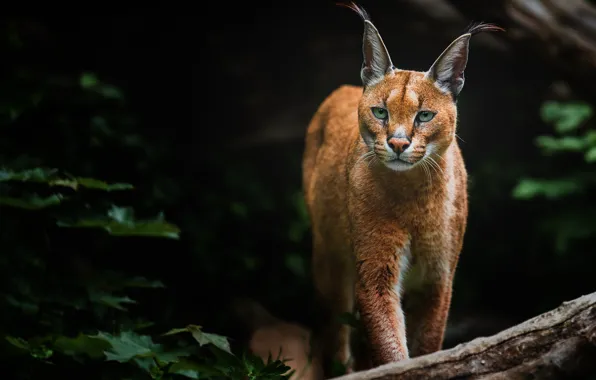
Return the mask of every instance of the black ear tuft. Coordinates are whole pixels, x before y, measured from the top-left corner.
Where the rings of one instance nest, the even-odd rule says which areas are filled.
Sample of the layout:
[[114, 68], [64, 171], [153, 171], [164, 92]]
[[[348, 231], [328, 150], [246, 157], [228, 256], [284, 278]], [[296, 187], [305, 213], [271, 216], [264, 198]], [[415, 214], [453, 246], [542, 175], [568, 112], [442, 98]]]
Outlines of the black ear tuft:
[[464, 71], [467, 65], [468, 55], [469, 41], [472, 36], [478, 33], [485, 32], [504, 31], [504, 29], [494, 24], [482, 23], [473, 23], [468, 26], [465, 32], [452, 42], [435, 61], [427, 73], [428, 77], [435, 81], [435, 82], [441, 90], [451, 93], [455, 100], [463, 87], [465, 81], [464, 76]]
[[498, 26], [494, 24], [489, 23], [477, 22], [472, 22], [466, 29], [464, 33], [462, 34], [469, 34], [474, 35], [478, 33], [485, 32], [490, 32], [505, 31], [505, 29]]
[[351, 3], [336, 3], [336, 5], [348, 8], [354, 11], [359, 14], [363, 21], [370, 21], [370, 18], [368, 14], [364, 9], [353, 2], [349, 2]]
[[365, 10], [357, 5], [353, 2], [349, 3], [338, 3], [337, 5], [348, 8], [358, 13], [364, 22], [363, 44], [362, 46], [363, 58], [364, 58], [361, 70], [361, 77], [364, 87], [368, 87], [377, 83], [389, 72], [395, 69], [393, 65], [389, 54], [379, 32], [370, 20], [369, 16]]

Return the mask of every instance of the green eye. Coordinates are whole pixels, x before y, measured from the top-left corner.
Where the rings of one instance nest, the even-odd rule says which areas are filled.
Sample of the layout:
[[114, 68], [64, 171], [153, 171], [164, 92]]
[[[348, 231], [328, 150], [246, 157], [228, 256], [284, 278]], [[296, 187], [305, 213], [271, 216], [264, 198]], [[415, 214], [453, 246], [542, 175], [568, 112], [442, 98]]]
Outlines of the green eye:
[[378, 107], [372, 107], [371, 109], [374, 116], [378, 119], [382, 120], [386, 120], [388, 116], [388, 112], [386, 109]]
[[427, 122], [433, 119], [435, 115], [433, 112], [427, 111], [422, 111], [418, 113], [416, 117], [417, 121], [422, 122]]

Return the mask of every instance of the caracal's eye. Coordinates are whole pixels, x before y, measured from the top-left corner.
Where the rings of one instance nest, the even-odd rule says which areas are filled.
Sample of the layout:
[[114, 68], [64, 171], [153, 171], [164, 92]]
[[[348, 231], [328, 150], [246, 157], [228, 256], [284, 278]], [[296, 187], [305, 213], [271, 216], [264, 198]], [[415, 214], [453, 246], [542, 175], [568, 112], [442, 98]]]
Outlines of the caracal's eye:
[[436, 114], [430, 111], [420, 111], [417, 115], [416, 117], [417, 121], [422, 122], [427, 122], [433, 119], [435, 115]]
[[382, 120], [386, 120], [388, 117], [388, 112], [385, 108], [377, 107], [372, 107], [371, 110], [374, 116], [378, 119]]

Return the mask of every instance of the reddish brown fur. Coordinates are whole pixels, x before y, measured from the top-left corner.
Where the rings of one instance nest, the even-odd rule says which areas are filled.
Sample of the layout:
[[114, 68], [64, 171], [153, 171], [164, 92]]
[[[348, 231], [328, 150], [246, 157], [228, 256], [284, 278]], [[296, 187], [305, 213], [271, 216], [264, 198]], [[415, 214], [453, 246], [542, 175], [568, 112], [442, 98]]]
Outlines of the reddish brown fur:
[[[343, 86], [336, 90], [321, 104], [308, 127], [303, 164], [303, 184], [313, 232], [313, 268], [315, 285], [322, 300], [331, 313], [323, 339], [325, 353], [345, 363], [351, 368], [350, 329], [334, 320], [340, 314], [358, 309], [368, 338], [372, 365], [378, 365], [436, 351], [441, 348], [450, 304], [453, 278], [463, 242], [467, 216], [467, 174], [455, 136], [457, 114], [455, 102], [456, 95], [439, 89], [433, 79], [423, 72], [388, 69], [387, 74], [367, 87]], [[385, 142], [392, 137], [398, 128], [411, 140], [412, 149], [405, 161], [415, 165], [404, 171], [394, 171], [381, 162], [387, 158]], [[421, 126], [413, 121], [420, 109], [434, 111], [434, 118]], [[371, 114], [371, 107], [383, 106], [391, 116], [385, 124]], [[472, 27], [465, 37], [481, 30], [498, 30], [490, 25]], [[365, 143], [362, 136], [371, 136], [370, 147]], [[402, 281], [406, 289], [402, 300]], [[412, 269], [408, 272], [408, 261]]]
[[[426, 73], [395, 69], [378, 32], [369, 20], [365, 11], [352, 3], [349, 7], [358, 13], [365, 22], [363, 46], [364, 63], [361, 75], [364, 87], [342, 86], [325, 99], [313, 117], [308, 128], [303, 163], [303, 185], [312, 227], [314, 284], [329, 315], [321, 339], [324, 359], [334, 358], [348, 365], [348, 372], [357, 366], [378, 365], [436, 351], [441, 348], [451, 299], [453, 277], [463, 243], [468, 210], [466, 169], [455, 136], [457, 113], [455, 101], [463, 85], [470, 36], [481, 31], [503, 30], [491, 24], [475, 25], [451, 44]], [[368, 342], [368, 357], [352, 358], [349, 327], [338, 322], [338, 315], [358, 309]], [[429, 119], [420, 119], [420, 111], [435, 115]], [[375, 114], [379, 106], [385, 114]]]
[[[409, 357], [406, 341], [399, 334], [405, 329], [404, 320], [398, 316], [400, 297], [394, 290], [402, 270], [402, 258], [409, 245], [412, 258], [425, 274], [417, 297], [412, 293], [412, 313], [409, 317], [410, 335], [412, 356], [440, 350], [450, 301], [452, 278], [462, 244], [467, 214], [466, 172], [459, 149], [454, 139], [456, 111], [451, 98], [440, 93], [421, 73], [402, 71], [391, 76], [364, 95], [361, 87], [343, 86], [331, 94], [323, 103], [309, 125], [304, 158], [304, 184], [306, 200], [312, 221], [314, 244], [313, 259], [315, 284], [322, 297], [331, 303], [334, 313], [353, 312], [354, 286], [362, 321], [367, 326], [374, 365]], [[424, 140], [430, 137], [437, 142], [443, 158], [435, 160], [441, 169], [431, 173], [431, 179], [420, 164], [405, 172], [395, 172], [375, 162], [360, 159], [368, 150], [360, 136], [358, 113], [361, 121], [370, 119], [369, 105], [396, 89], [403, 90], [408, 85], [413, 86], [427, 108], [438, 110], [434, 127], [419, 133]], [[349, 330], [345, 328], [330, 333], [337, 344], [338, 359], [346, 362], [349, 358]], [[419, 106], [398, 98], [386, 104], [391, 113], [409, 119]], [[444, 216], [450, 181], [456, 190], [453, 216], [447, 220]], [[386, 135], [386, 131], [380, 127], [373, 131], [381, 141]], [[454, 163], [448, 168], [448, 159]]]

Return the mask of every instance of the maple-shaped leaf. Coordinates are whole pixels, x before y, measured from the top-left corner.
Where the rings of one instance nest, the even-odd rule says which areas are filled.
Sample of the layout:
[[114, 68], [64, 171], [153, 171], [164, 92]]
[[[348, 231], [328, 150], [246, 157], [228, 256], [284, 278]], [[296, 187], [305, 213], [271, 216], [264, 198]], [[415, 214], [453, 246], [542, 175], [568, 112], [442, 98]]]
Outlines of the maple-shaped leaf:
[[95, 335], [89, 337], [103, 340], [109, 343], [111, 347], [104, 352], [107, 361], [127, 362], [133, 360], [139, 360], [138, 364], [142, 359], [153, 358], [164, 363], [175, 363], [182, 357], [188, 356], [192, 354], [192, 350], [179, 349], [167, 352], [161, 344], [154, 343], [151, 337], [146, 335], [139, 335], [132, 331], [124, 331], [117, 335], [101, 332]]
[[208, 344], [211, 344], [220, 349], [228, 353], [232, 354], [229, 343], [228, 339], [224, 336], [208, 333], [203, 332], [201, 326], [193, 325], [189, 325], [184, 328], [173, 329], [162, 335], [167, 336], [177, 334], [185, 332], [191, 333], [193, 337], [199, 344], [201, 346]]
[[96, 335], [92, 335], [89, 337], [103, 340], [107, 342], [111, 345], [110, 349], [105, 351], [106, 360], [110, 361], [127, 362], [136, 357], [142, 357], [151, 356], [156, 350], [161, 350], [161, 346], [153, 342], [150, 336], [136, 334], [130, 331], [124, 331], [117, 336], [104, 332], [100, 332]]

